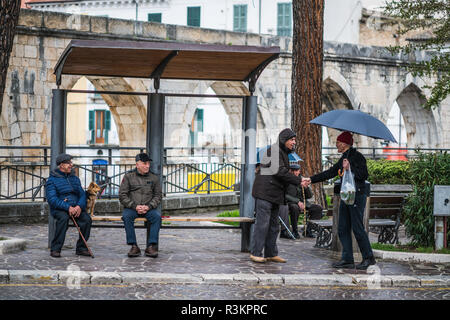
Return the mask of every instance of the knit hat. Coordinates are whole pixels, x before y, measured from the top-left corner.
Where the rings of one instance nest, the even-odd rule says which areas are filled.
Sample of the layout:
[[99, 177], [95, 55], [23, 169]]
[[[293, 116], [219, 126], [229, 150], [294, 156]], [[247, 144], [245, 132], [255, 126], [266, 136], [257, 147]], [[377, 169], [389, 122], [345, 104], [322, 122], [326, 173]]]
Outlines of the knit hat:
[[337, 141], [339, 141], [345, 143], [349, 145], [351, 145], [353, 144], [353, 140], [352, 135], [350, 132], [346, 131], [342, 133], [337, 137]]

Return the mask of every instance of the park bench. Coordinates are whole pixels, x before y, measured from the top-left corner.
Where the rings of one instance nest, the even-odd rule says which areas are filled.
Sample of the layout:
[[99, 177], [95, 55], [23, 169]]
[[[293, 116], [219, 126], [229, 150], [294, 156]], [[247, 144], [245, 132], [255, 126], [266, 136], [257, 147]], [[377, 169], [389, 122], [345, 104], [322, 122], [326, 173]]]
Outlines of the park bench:
[[[217, 224], [211, 225], [179, 225], [161, 224], [161, 228], [184, 229], [242, 229], [241, 246], [242, 251], [250, 241], [250, 226], [255, 220], [254, 218], [244, 217], [222, 217], [200, 216], [162, 216], [162, 222], [238, 222], [240, 226], [228, 225], [221, 225]], [[122, 220], [122, 216], [116, 215], [113, 216], [93, 215], [91, 216], [92, 222], [92, 228], [125, 228]], [[149, 235], [150, 227], [150, 223], [148, 223], [146, 218], [135, 218], [135, 228], [145, 228], [147, 231], [147, 241]], [[71, 221], [68, 226], [73, 226]]]
[[[398, 242], [398, 232], [400, 225], [402, 209], [405, 197], [408, 193], [383, 193], [371, 192], [370, 198], [368, 202], [369, 208], [369, 212], [368, 227], [370, 231], [378, 234], [378, 243], [388, 243], [393, 244]], [[333, 218], [325, 220], [311, 220], [307, 222], [312, 231], [316, 234], [316, 240], [315, 247], [322, 248], [330, 248], [332, 241], [332, 234]], [[326, 214], [332, 216], [333, 209], [328, 209]]]

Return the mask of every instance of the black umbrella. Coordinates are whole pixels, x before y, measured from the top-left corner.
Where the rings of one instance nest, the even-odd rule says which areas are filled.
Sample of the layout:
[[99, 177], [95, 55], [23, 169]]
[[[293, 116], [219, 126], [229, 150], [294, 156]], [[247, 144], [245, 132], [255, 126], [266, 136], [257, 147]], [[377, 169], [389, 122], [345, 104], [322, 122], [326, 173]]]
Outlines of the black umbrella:
[[358, 134], [378, 139], [381, 139], [398, 143], [385, 124], [376, 118], [364, 112], [357, 110], [352, 110], [340, 109], [338, 110], [333, 110], [325, 113], [311, 120], [310, 123], [316, 124], [344, 131], [349, 131]]

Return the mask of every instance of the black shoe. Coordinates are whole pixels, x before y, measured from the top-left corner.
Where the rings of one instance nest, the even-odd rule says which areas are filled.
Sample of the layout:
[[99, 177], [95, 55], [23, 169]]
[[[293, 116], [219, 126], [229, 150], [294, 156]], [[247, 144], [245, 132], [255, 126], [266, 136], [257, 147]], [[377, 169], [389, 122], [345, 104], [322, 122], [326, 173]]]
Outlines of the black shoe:
[[88, 250], [79, 250], [81, 251], [76, 251], [76, 255], [83, 256], [90, 256], [90, 254]]
[[60, 252], [58, 251], [51, 251], [50, 256], [56, 258], [60, 258], [61, 256]]
[[339, 262], [335, 263], [332, 264], [332, 267], [335, 268], [353, 269], [355, 267], [354, 262], [344, 261], [346, 260], [340, 260]]
[[371, 265], [375, 265], [376, 263], [376, 261], [374, 257], [373, 256], [367, 259], [364, 259], [361, 263], [356, 266], [356, 269], [361, 270], [365, 270]]
[[300, 239], [301, 238], [299, 233], [297, 233], [299, 232], [295, 230], [294, 232], [293, 230], [293, 234], [295, 238], [296, 239]]

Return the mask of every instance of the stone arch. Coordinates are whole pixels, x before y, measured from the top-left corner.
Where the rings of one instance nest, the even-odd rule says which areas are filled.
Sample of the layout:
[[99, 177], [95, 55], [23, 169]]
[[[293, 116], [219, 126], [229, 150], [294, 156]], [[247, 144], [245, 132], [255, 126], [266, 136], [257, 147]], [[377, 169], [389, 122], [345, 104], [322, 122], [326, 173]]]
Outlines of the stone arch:
[[[357, 100], [351, 87], [344, 77], [336, 71], [331, 70], [326, 76], [322, 83], [322, 112], [326, 112], [339, 109], [358, 109], [360, 102]], [[330, 146], [332, 146], [337, 137], [341, 132], [338, 130], [327, 128], [328, 138]], [[357, 146], [363, 142], [365, 138], [359, 135], [354, 135], [354, 145]]]
[[438, 148], [440, 144], [440, 137], [437, 128], [435, 118], [432, 111], [424, 109], [422, 106], [426, 101], [426, 99], [420, 88], [415, 83], [411, 83], [401, 91], [396, 100], [405, 123], [408, 146], [414, 148], [419, 147], [434, 148]]

